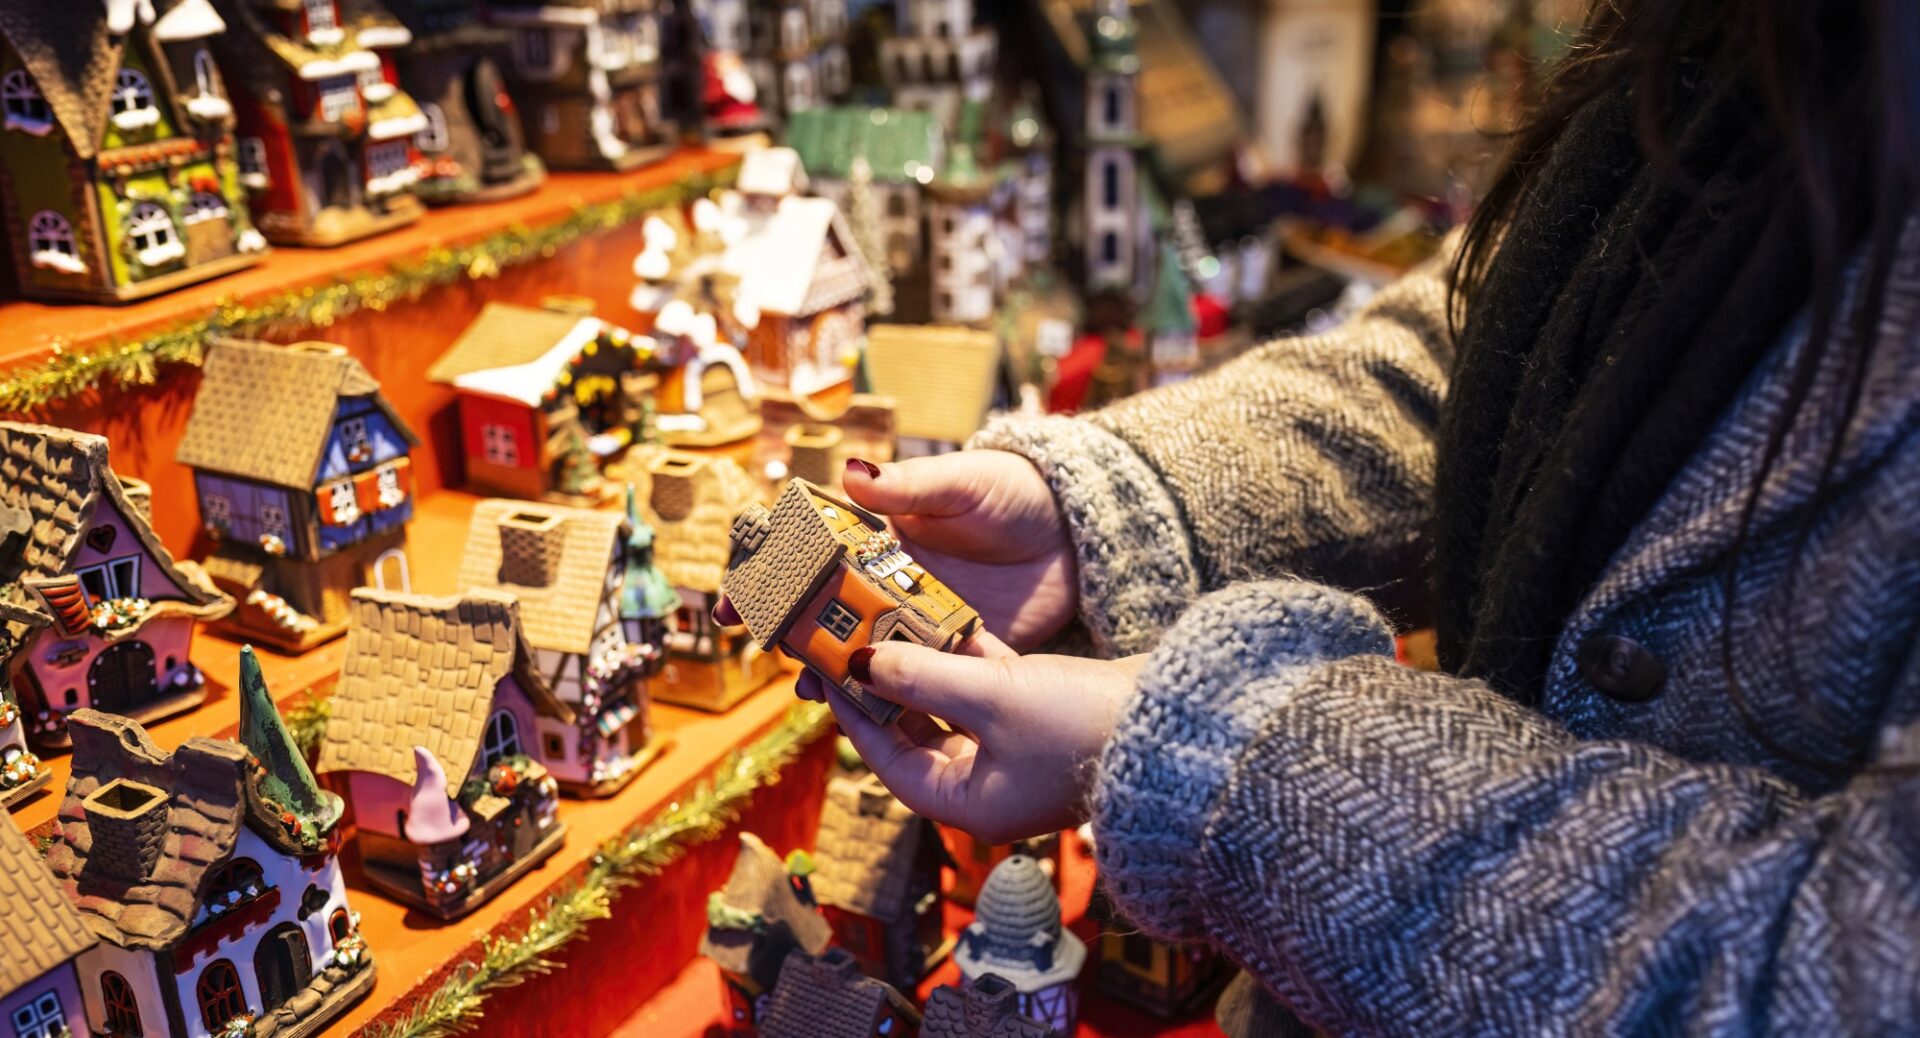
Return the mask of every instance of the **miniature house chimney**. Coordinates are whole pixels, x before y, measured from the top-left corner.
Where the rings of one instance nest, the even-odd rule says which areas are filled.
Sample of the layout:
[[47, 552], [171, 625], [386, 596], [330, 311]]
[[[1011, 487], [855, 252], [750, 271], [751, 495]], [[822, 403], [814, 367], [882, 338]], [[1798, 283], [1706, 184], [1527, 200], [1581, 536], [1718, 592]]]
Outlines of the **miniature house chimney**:
[[150, 523], [152, 518], [151, 509], [152, 492], [150, 484], [142, 480], [116, 474], [126, 500], [141, 520]]
[[846, 948], [835, 946], [827, 949], [814, 962], [814, 979], [817, 986], [829, 990], [837, 990], [860, 973], [858, 961]]
[[160, 789], [120, 777], [100, 787], [81, 802], [92, 839], [88, 865], [115, 879], [128, 883], [143, 881], [157, 860], [167, 827], [167, 796]]
[[788, 428], [784, 438], [790, 451], [789, 475], [823, 486], [832, 486], [840, 463], [839, 458], [845, 434], [838, 427], [827, 425], [797, 424]]
[[651, 510], [665, 521], [675, 522], [685, 518], [692, 510], [695, 498], [694, 476], [701, 465], [697, 459], [668, 456], [658, 459], [651, 468], [652, 483], [649, 498]]
[[563, 523], [560, 515], [528, 510], [508, 514], [499, 521], [502, 555], [500, 578], [503, 583], [534, 587], [546, 587], [556, 580], [559, 572], [564, 538]]
[[757, 551], [771, 532], [771, 514], [763, 505], [755, 504], [750, 506], [734, 519], [730, 532], [733, 559], [737, 561]]
[[1018, 1011], [1017, 990], [1012, 982], [996, 974], [984, 973], [967, 985], [964, 995], [965, 1003], [964, 1012], [970, 1033], [983, 1034], [992, 1033], [995, 1024]]

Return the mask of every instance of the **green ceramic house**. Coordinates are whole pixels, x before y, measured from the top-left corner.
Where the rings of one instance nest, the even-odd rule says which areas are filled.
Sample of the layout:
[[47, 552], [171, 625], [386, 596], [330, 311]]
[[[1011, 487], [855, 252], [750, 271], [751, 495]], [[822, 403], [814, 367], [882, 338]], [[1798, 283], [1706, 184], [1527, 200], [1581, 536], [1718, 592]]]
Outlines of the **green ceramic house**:
[[207, 42], [226, 28], [208, 0], [65, 2], [57, 0], [0, 0], [0, 207], [23, 297], [127, 302], [252, 265], [267, 246], [251, 224], [239, 185], [231, 106]]

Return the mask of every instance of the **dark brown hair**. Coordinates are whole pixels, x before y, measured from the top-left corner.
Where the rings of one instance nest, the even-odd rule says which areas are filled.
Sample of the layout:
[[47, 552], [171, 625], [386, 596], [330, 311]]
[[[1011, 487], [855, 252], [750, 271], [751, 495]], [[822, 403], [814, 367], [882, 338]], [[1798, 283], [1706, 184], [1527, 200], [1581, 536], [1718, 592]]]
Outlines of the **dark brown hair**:
[[[1743, 723], [1759, 742], [1789, 761], [1830, 773], [1857, 766], [1859, 751], [1822, 756], [1787, 747], [1757, 724], [1734, 664], [1732, 640], [1738, 562], [1747, 547], [1760, 492], [1823, 364], [1840, 363], [1848, 396], [1825, 433], [1820, 502], [1834, 494], [1831, 478], [1858, 402], [1904, 223], [1911, 213], [1920, 168], [1920, 3], [1915, 0], [1596, 0], [1579, 40], [1548, 79], [1530, 120], [1510, 140], [1506, 167], [1474, 213], [1451, 272], [1449, 310], [1454, 333], [1465, 333], [1466, 303], [1485, 280], [1503, 232], [1528, 197], [1549, 153], [1577, 110], [1601, 94], [1624, 87], [1633, 90], [1643, 151], [1656, 164], [1671, 156], [1663, 125], [1668, 100], [1685, 70], [1700, 69], [1720, 83], [1738, 83], [1778, 146], [1773, 160], [1803, 214], [1796, 232], [1812, 271], [1806, 289], [1811, 339], [1791, 367], [1787, 407], [1770, 431], [1760, 474], [1749, 488], [1735, 550], [1723, 569], [1722, 664]], [[1859, 263], [1859, 303], [1847, 313], [1852, 335], [1835, 335], [1846, 267]], [[1814, 732], [1842, 746], [1834, 719], [1810, 710], [1806, 719]], [[1803, 525], [1794, 554], [1797, 559], [1809, 533]], [[1794, 665], [1783, 679], [1801, 690]]]

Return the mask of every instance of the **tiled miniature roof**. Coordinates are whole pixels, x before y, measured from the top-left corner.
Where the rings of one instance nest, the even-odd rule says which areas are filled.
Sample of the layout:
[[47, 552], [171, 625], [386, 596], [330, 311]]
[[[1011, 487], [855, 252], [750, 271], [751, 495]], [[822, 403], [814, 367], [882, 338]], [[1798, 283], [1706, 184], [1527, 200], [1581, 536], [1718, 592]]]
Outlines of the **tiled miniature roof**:
[[448, 384], [469, 373], [529, 364], [540, 359], [574, 331], [583, 319], [581, 314], [495, 302], [490, 302], [453, 344], [427, 371], [430, 381]]
[[993, 401], [1001, 352], [997, 338], [990, 332], [955, 326], [920, 326], [877, 324], [869, 329], [866, 362], [871, 389], [896, 400], [898, 436], [963, 443], [982, 426]]
[[0, 4], [0, 35], [18, 54], [80, 159], [93, 158], [101, 144], [126, 36], [112, 35], [99, 3], [26, 2]]
[[917, 1026], [920, 1016], [911, 1003], [887, 983], [861, 974], [856, 961], [845, 950], [836, 948], [815, 959], [798, 950], [789, 955], [758, 1031], [763, 1038], [872, 1038], [876, 1014], [889, 1002], [902, 1019]]
[[[769, 516], [770, 531], [762, 544], [727, 573], [724, 583], [728, 598], [762, 648], [771, 649], [790, 624], [795, 614], [813, 595], [826, 573], [843, 557], [847, 546], [822, 518], [818, 505], [823, 501], [850, 514], [866, 517], [864, 512], [802, 479], [790, 480]], [[873, 529], [885, 528], [875, 520]]]
[[[155, 604], [208, 619], [227, 614], [233, 601], [213, 588], [197, 565], [176, 563], [108, 467], [108, 443], [103, 437], [40, 425], [0, 422], [0, 537], [16, 530], [27, 534], [22, 550], [20, 578], [26, 582], [48, 581], [66, 575], [86, 529], [102, 502], [115, 509], [163, 575], [182, 590], [183, 602]], [[0, 593], [0, 601], [49, 616], [38, 597], [16, 583]]]
[[319, 772], [362, 771], [385, 776], [410, 786], [418, 779], [413, 748], [424, 747], [439, 760], [447, 776], [449, 796], [456, 796], [478, 752], [498, 684], [513, 674], [541, 714], [571, 723], [572, 712], [555, 698], [532, 666], [532, 656], [521, 633], [519, 607], [511, 596], [491, 591], [473, 591], [463, 596], [438, 597], [363, 589], [353, 591], [352, 622], [340, 678], [319, 752]]
[[[320, 45], [307, 38], [295, 38], [278, 30], [268, 12], [299, 10], [301, 0], [243, 0], [222, 5], [229, 29], [212, 40], [224, 73], [230, 81], [244, 81], [255, 96], [270, 99], [287, 97], [285, 81], [289, 72], [306, 81], [360, 73], [379, 66], [378, 56], [360, 46], [353, 33], [343, 32], [338, 42]], [[363, 128], [361, 123], [324, 123], [316, 121], [307, 124], [309, 129], [345, 137], [357, 137]], [[300, 114], [282, 102], [280, 116], [297, 120]]]
[[817, 837], [816, 870], [811, 881], [819, 901], [880, 920], [898, 919], [910, 906], [913, 869], [923, 841], [931, 837], [930, 823], [919, 817], [886, 790], [876, 777], [868, 776], [861, 782], [841, 776], [831, 779]]
[[643, 489], [640, 500], [646, 520], [656, 533], [655, 563], [676, 588], [712, 593], [719, 591], [730, 552], [730, 533], [733, 519], [757, 499], [758, 489], [752, 477], [731, 458], [665, 451], [651, 461], [648, 475], [657, 485], [668, 474], [690, 492], [682, 510], [671, 520], [656, 509], [652, 494]]
[[[602, 601], [606, 598], [609, 573], [631, 528], [622, 513], [514, 500], [492, 499], [480, 502], [474, 509], [458, 581], [460, 586], [496, 589], [516, 597], [527, 641], [536, 648], [583, 654], [591, 651]], [[553, 579], [542, 587], [510, 581], [500, 529], [501, 521], [518, 515], [557, 519], [558, 558]]]
[[[742, 832], [737, 859], [720, 897], [729, 908], [763, 918], [768, 924], [785, 923], [802, 951], [818, 955], [832, 939], [831, 927], [817, 909], [802, 904], [791, 885], [789, 874], [780, 857], [755, 835]], [[728, 972], [747, 974], [754, 937], [749, 931], [710, 926], [703, 936], [699, 951]]]
[[1020, 1013], [1014, 986], [1004, 979], [990, 974], [970, 982], [965, 989], [942, 984], [927, 999], [920, 1038], [1057, 1038], [1053, 1029]]
[[358, 361], [333, 347], [313, 343], [296, 347], [228, 340], [209, 347], [200, 385], [176, 460], [192, 467], [304, 490], [313, 486], [342, 397], [371, 397], [410, 445], [420, 442], [380, 393], [380, 386]]
[[758, 230], [730, 245], [720, 259], [721, 273], [739, 279], [740, 289], [762, 313], [802, 317], [861, 296], [870, 286], [872, 276], [836, 203], [824, 198], [790, 196], [782, 199], [774, 215]]
[[866, 157], [875, 183], [921, 183], [921, 170], [940, 166], [945, 143], [939, 122], [929, 113], [900, 109], [849, 107], [820, 107], [788, 114], [787, 143], [798, 152], [806, 172], [815, 179], [848, 179], [855, 158]]
[[10, 994], [92, 946], [96, 940], [76, 908], [68, 900], [45, 861], [10, 817], [0, 818], [0, 941], [8, 950], [0, 959], [0, 996]]
[[[48, 853], [48, 863], [93, 933], [121, 947], [150, 950], [167, 948], [185, 934], [194, 918], [205, 877], [231, 855], [248, 815], [246, 785], [252, 758], [235, 742], [195, 737], [169, 755], [158, 749], [140, 725], [124, 717], [82, 709], [69, 716], [73, 770], [59, 814], [59, 836]], [[157, 858], [141, 879], [129, 883], [90, 858], [96, 843], [83, 802], [99, 788], [117, 779], [128, 779], [160, 790], [166, 797], [164, 832]]]

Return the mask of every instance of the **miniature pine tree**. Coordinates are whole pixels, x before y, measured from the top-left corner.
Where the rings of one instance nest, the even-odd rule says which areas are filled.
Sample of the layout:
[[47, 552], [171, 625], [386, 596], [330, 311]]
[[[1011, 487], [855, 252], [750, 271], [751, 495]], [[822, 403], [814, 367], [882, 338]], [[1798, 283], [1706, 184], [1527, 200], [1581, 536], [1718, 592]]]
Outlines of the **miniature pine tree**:
[[864, 156], [855, 156], [851, 167], [848, 190], [850, 227], [856, 246], [875, 275], [875, 282], [868, 308], [871, 314], [883, 316], [892, 313], [894, 304], [890, 265], [888, 261], [885, 230], [879, 214], [879, 204], [872, 189], [872, 173], [870, 164]]
[[302, 752], [291, 736], [269, 692], [258, 660], [251, 647], [247, 645], [240, 653], [240, 741], [266, 769], [260, 783], [262, 794], [322, 830], [336, 819], [339, 808], [338, 801], [320, 790]]
[[600, 474], [592, 452], [583, 432], [575, 422], [567, 429], [558, 487], [562, 493], [582, 495], [592, 492], [600, 480]]

